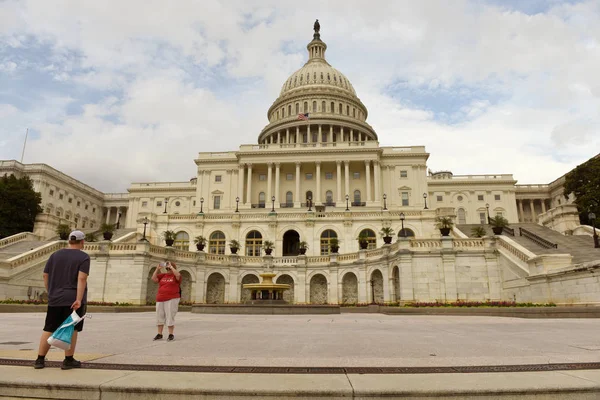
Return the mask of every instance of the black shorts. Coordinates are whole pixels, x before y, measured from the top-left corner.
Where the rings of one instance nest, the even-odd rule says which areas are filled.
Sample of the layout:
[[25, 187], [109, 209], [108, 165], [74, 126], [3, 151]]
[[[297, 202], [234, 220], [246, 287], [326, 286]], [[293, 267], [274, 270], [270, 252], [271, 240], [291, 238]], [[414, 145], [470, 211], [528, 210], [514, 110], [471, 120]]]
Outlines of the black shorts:
[[[48, 306], [46, 318], [44, 327], [43, 331], [49, 332], [53, 332], [60, 327], [67, 317], [69, 317], [73, 311], [70, 306], [56, 306], [54, 307]], [[81, 332], [83, 328], [84, 319], [75, 325], [75, 331]], [[86, 305], [83, 305], [76, 311], [79, 316], [85, 315]]]

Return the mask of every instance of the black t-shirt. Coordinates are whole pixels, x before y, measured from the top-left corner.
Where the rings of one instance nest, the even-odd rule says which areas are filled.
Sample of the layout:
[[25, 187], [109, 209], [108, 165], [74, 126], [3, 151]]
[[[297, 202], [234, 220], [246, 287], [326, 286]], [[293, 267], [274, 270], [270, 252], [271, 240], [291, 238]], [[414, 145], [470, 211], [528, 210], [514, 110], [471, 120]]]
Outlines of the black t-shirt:
[[[48, 281], [48, 306], [70, 306], [76, 301], [78, 274], [80, 271], [89, 275], [90, 265], [90, 257], [84, 252], [77, 249], [62, 249], [50, 255], [43, 272], [49, 274]], [[87, 301], [87, 284], [82, 301], [84, 305]]]

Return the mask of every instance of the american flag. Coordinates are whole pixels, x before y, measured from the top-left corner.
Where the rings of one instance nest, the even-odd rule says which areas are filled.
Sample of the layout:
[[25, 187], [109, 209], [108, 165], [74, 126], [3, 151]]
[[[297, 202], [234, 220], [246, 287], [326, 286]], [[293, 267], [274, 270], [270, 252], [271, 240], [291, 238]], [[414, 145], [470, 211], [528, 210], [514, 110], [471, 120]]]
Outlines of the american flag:
[[301, 120], [307, 121], [309, 118], [309, 113], [300, 113], [302, 114], [298, 114], [298, 118], [296, 119]]

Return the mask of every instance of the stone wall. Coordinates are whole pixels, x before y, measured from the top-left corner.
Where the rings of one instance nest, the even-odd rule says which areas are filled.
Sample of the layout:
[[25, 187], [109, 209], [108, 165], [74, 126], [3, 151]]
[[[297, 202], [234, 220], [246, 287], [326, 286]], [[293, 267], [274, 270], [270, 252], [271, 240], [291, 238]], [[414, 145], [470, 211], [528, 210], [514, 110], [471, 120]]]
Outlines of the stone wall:
[[287, 303], [291, 304], [295, 303], [295, 292], [294, 288], [295, 284], [293, 278], [289, 275], [285, 274], [280, 276], [276, 279], [276, 284], [289, 284], [291, 289], [284, 291], [283, 298]]
[[375, 270], [371, 275], [373, 295], [372, 299], [374, 299], [375, 303], [384, 303], [384, 297], [383, 276], [379, 270]]
[[321, 274], [317, 274], [312, 277], [310, 281], [310, 304], [326, 304], [328, 291], [327, 290], [327, 281], [325, 277]]
[[225, 279], [221, 274], [217, 273], [212, 273], [207, 280], [206, 303], [211, 304], [221, 304], [225, 302]]
[[342, 304], [354, 304], [358, 303], [358, 281], [356, 276], [353, 272], [348, 272], [343, 276], [342, 281]]
[[245, 303], [251, 300], [251, 291], [248, 289], [244, 289], [242, 285], [247, 284], [260, 283], [259, 279], [256, 275], [250, 274], [244, 276], [241, 282], [240, 288], [241, 290], [240, 302]]

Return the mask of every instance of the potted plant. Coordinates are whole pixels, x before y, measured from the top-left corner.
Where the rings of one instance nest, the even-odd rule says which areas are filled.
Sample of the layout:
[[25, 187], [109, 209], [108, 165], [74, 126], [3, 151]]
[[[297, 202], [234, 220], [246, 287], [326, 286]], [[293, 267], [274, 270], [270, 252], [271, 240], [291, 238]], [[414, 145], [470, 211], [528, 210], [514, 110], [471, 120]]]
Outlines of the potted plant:
[[167, 230], [163, 232], [163, 237], [165, 241], [167, 247], [171, 247], [173, 244], [175, 240], [176, 233], [174, 231], [170, 230]]
[[270, 256], [274, 248], [274, 242], [268, 240], [264, 240], [266, 241], [263, 241], [262, 246], [265, 252], [265, 254]]
[[230, 249], [232, 254], [237, 254], [237, 252], [241, 246], [240, 247], [240, 243], [236, 240], [231, 240], [229, 244], [230, 245]]
[[503, 230], [505, 227], [509, 226], [509, 223], [507, 219], [502, 216], [502, 215], [499, 214], [494, 217], [490, 218], [490, 225], [492, 226], [492, 230], [495, 235], [501, 235]]
[[360, 250], [366, 250], [368, 247], [368, 236], [365, 232], [361, 232], [358, 237], [357, 239], [359, 243]]
[[447, 216], [437, 216], [435, 222], [436, 220], [436, 226], [440, 231], [442, 236], [449, 236], [450, 230], [453, 228], [454, 224], [451, 217]]
[[70, 232], [70, 226], [67, 224], [59, 224], [56, 229], [56, 232], [59, 236], [60, 240], [67, 240]]
[[200, 235], [201, 236], [196, 236], [194, 239], [194, 244], [195, 242], [198, 251], [203, 251], [207, 241], [204, 237]]
[[329, 239], [329, 244], [331, 253], [337, 254], [339, 250], [339, 239], [334, 237]]
[[95, 242], [97, 241], [96, 234], [92, 232], [85, 234], [85, 241], [88, 242]]
[[480, 238], [486, 236], [486, 231], [484, 227], [482, 226], [479, 226], [472, 228], [471, 233], [472, 236], [478, 238]]
[[384, 243], [385, 244], [391, 244], [393, 235], [395, 234], [393, 228], [389, 227], [382, 227], [380, 231], [380, 235], [383, 237]]
[[104, 240], [110, 240], [113, 236], [113, 234], [115, 230], [115, 225], [113, 224], [103, 223], [100, 229], [102, 232]]
[[300, 241], [298, 244], [299, 248], [298, 249], [300, 255], [305, 255], [306, 252], [308, 248], [309, 247], [307, 242], [305, 241]]

